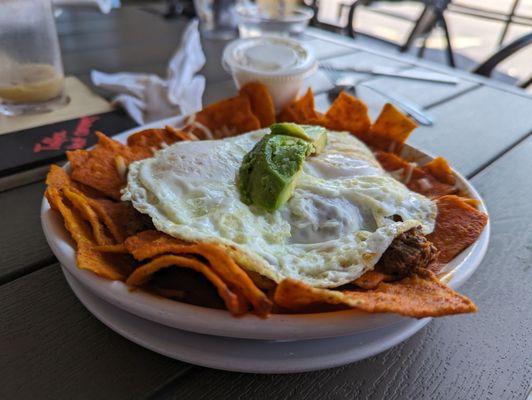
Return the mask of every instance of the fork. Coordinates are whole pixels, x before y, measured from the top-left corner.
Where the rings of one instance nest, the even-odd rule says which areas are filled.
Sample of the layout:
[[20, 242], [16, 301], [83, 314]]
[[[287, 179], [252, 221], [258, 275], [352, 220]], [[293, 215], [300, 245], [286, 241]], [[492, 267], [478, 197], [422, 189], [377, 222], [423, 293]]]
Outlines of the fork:
[[320, 63], [318, 67], [324, 71], [326, 76], [329, 81], [333, 86], [333, 88], [327, 91], [328, 98], [332, 103], [340, 93], [342, 91], [352, 92], [356, 97], [356, 89], [354, 84], [352, 87], [347, 88], [346, 85], [338, 85], [338, 81], [346, 75], [328, 64], [324, 64]]
[[351, 92], [356, 98], [357, 94], [356, 86], [358, 85], [369, 89], [377, 93], [391, 101], [396, 106], [422, 125], [428, 126], [432, 126], [434, 122], [432, 117], [427, 114], [420, 106], [407, 99], [403, 98], [398, 95], [383, 91], [375, 87], [364, 82], [357, 82], [354, 77], [343, 74], [328, 64], [321, 64], [320, 67], [325, 72], [328, 79], [334, 87], [327, 92], [328, 98], [332, 103], [340, 93], [342, 91]]

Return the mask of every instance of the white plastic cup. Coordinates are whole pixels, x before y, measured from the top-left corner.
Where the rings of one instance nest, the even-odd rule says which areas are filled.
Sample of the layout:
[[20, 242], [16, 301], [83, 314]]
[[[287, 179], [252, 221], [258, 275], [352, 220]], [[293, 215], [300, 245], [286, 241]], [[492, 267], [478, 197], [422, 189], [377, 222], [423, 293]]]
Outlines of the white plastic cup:
[[223, 54], [222, 63], [227, 72], [231, 74], [238, 90], [248, 82], [259, 81], [267, 86], [272, 97], [277, 113], [297, 98], [306, 79], [317, 70], [317, 63], [312, 53], [305, 45], [294, 39], [274, 36], [267, 37], [254, 38], [235, 40], [227, 45]]

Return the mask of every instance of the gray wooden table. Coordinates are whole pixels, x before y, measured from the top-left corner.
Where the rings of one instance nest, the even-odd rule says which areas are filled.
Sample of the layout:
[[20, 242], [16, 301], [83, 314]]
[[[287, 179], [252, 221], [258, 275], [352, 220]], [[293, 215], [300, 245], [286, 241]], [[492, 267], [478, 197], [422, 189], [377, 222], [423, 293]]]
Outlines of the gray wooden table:
[[[0, 399], [11, 399], [285, 399], [525, 399], [530, 390], [532, 379], [532, 291], [529, 284], [532, 279], [532, 98], [524, 92], [464, 73], [425, 63], [389, 52], [385, 53], [332, 34], [309, 29], [304, 38], [320, 59], [352, 65], [392, 65], [403, 68], [436, 69], [460, 77], [459, 85], [450, 86], [386, 78], [358, 77], [386, 90], [402, 94], [423, 105], [436, 119], [434, 127], [417, 129], [410, 140], [412, 144], [445, 157], [476, 186], [488, 204], [492, 226], [492, 237], [488, 253], [478, 270], [461, 290], [475, 301], [479, 310], [478, 314], [437, 319], [407, 341], [377, 356], [339, 368], [310, 373], [286, 375], [260, 375], [224, 372], [194, 366], [170, 359], [144, 349], [126, 340], [103, 325], [84, 308], [69, 289], [41, 231], [39, 209], [44, 187], [43, 182], [36, 182], [0, 193], [0, 365]], [[66, 12], [58, 22], [66, 71], [87, 81], [91, 69], [164, 73], [165, 64], [178, 42], [186, 20], [166, 20], [138, 8], [125, 8], [106, 16], [88, 11]], [[224, 42], [212, 41], [203, 43], [209, 62], [203, 70], [208, 82], [204, 103], [231, 95], [235, 89], [218, 62]], [[327, 106], [328, 81], [318, 74], [310, 83], [318, 94], [316, 103], [323, 108]], [[360, 94], [374, 117], [385, 100], [361, 87]]]

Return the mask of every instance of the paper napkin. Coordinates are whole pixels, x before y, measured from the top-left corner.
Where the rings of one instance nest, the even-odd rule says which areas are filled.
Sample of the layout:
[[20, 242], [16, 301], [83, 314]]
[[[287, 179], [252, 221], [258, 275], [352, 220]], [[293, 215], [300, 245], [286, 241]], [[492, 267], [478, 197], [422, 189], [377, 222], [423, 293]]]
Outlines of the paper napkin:
[[93, 70], [91, 74], [91, 78], [94, 85], [119, 94], [113, 99], [113, 103], [124, 108], [137, 123], [142, 124], [173, 116], [190, 114], [202, 109], [202, 97], [205, 87], [205, 78], [198, 73], [205, 63], [205, 56], [201, 45], [197, 19], [193, 20], [187, 27], [182, 37], [180, 45], [169, 62], [166, 79], [153, 74], [131, 73], [127, 72], [108, 74]]

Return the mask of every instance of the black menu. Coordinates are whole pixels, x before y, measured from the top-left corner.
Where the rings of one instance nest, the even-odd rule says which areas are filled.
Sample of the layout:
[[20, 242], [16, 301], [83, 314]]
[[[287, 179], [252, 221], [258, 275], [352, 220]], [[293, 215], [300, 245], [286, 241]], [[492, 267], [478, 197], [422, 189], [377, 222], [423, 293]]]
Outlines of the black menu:
[[128, 116], [121, 109], [109, 112], [88, 116], [5, 134], [0, 136], [0, 178], [57, 162], [62, 161], [65, 157], [65, 151], [80, 149], [94, 145], [96, 141], [95, 131], [100, 131], [110, 137], [138, 125]]

